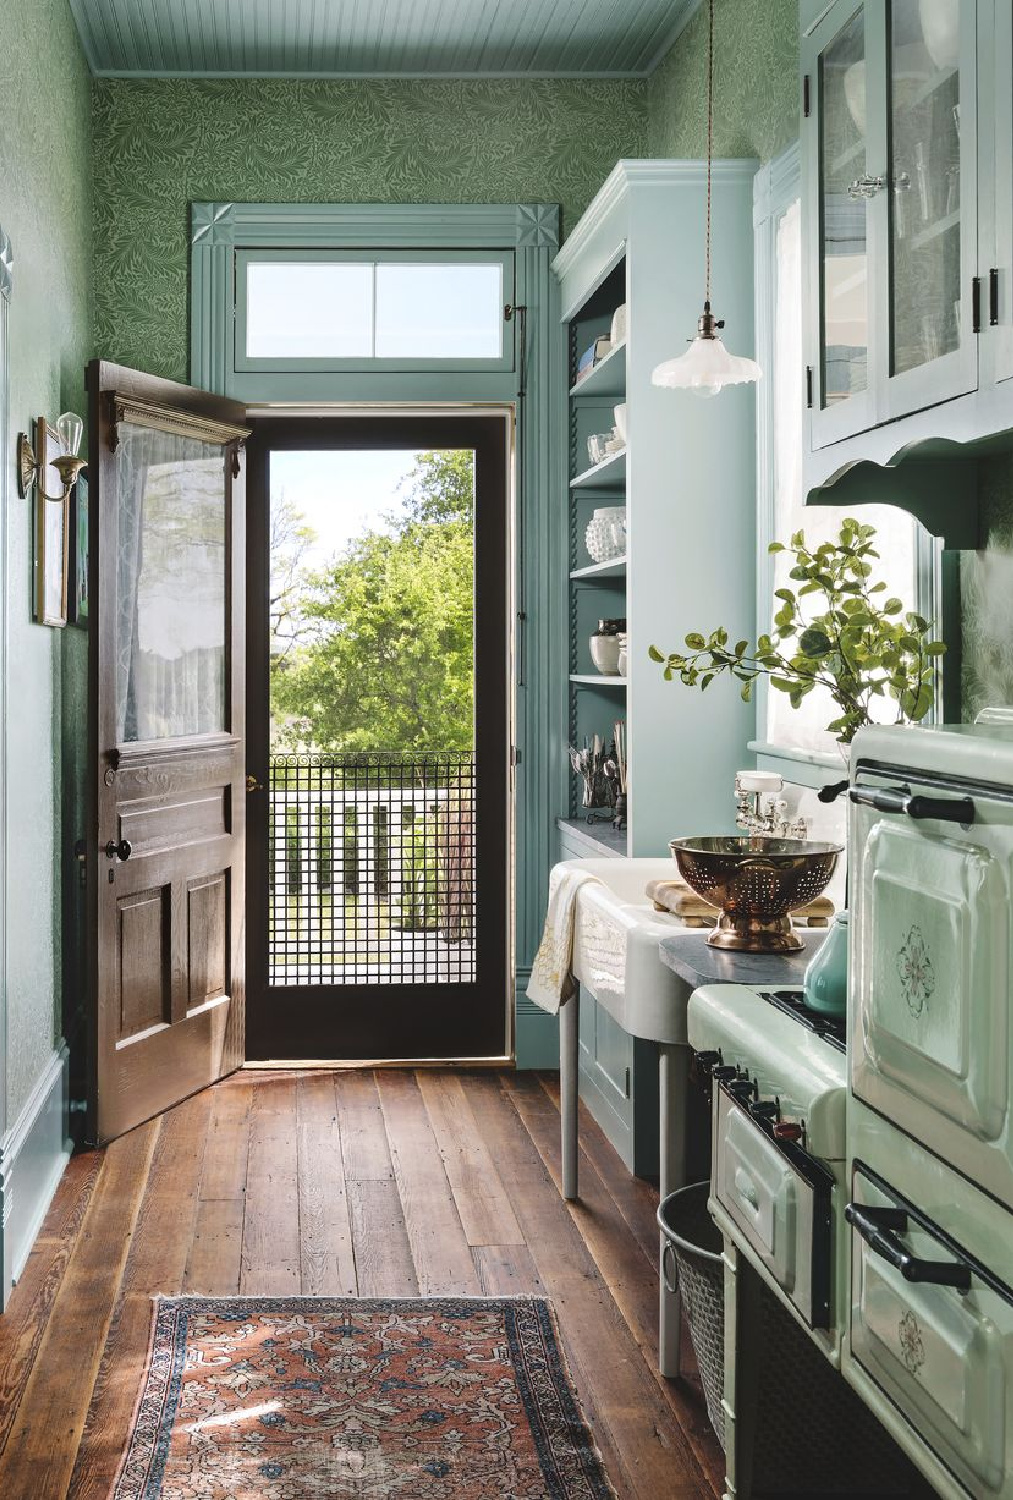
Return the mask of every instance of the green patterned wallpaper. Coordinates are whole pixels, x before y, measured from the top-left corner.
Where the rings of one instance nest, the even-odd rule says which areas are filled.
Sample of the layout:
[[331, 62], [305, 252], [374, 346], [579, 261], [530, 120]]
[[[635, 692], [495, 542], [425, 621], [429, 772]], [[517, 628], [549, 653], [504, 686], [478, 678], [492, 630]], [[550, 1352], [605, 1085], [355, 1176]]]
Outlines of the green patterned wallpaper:
[[[797, 0], [717, 0], [715, 11], [715, 154], [724, 157], [753, 157], [768, 161], [798, 136], [798, 79], [799, 25]], [[707, 6], [704, 2], [649, 81], [648, 151], [651, 156], [682, 158], [702, 157], [706, 149], [706, 84]]]
[[[90, 351], [91, 223], [90, 174], [90, 81], [66, 0], [7, 0], [3, 8], [0, 85], [4, 122], [0, 135], [0, 223], [12, 239], [14, 262], [10, 325], [11, 437], [41, 413], [54, 418], [67, 407], [84, 408], [82, 369]], [[60, 1027], [61, 943], [61, 881], [63, 868], [61, 724], [73, 725], [78, 741], [85, 712], [79, 701], [75, 717], [65, 713], [64, 698], [74, 699], [82, 683], [87, 640], [83, 632], [54, 630], [31, 623], [32, 506], [12, 488], [7, 501], [2, 587], [8, 623], [7, 694], [14, 711], [0, 730], [6, 737], [8, 781], [8, 847], [13, 853], [6, 901], [7, 989], [0, 1002], [7, 1015], [7, 1129], [14, 1124], [49, 1058]]]
[[559, 201], [571, 227], [618, 158], [645, 155], [647, 136], [647, 84], [635, 81], [521, 80], [428, 82], [392, 80], [303, 82], [254, 80], [95, 81], [94, 90], [96, 346], [103, 356], [177, 379], [187, 378], [188, 205], [191, 201], [478, 202]]

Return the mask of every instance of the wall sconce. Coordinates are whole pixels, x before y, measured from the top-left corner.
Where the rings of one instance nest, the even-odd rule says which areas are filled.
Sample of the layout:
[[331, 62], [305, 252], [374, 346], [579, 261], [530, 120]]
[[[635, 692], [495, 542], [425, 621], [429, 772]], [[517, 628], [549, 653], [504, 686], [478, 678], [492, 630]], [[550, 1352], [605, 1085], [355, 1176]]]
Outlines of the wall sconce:
[[[83, 420], [73, 412], [65, 412], [58, 419], [55, 432], [61, 451], [57, 456], [47, 459], [45, 451], [45, 435], [49, 430], [44, 418], [37, 423], [39, 434], [38, 443], [41, 453], [36, 452], [27, 433], [19, 433], [17, 443], [17, 461], [18, 493], [24, 499], [37, 484], [41, 498], [59, 503], [69, 498], [81, 470], [86, 467], [86, 460], [78, 456], [83, 434]], [[45, 472], [50, 465], [56, 468], [61, 478], [63, 489], [61, 494], [51, 496], [46, 489]]]

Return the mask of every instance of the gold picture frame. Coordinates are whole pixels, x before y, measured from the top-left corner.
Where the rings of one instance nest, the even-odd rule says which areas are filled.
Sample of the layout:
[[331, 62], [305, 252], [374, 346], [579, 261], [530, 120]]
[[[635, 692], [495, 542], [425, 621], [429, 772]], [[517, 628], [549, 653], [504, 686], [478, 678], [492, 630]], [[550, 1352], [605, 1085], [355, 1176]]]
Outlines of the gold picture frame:
[[69, 544], [69, 499], [51, 500], [46, 498], [46, 489], [61, 493], [64, 485], [52, 462], [62, 452], [58, 436], [44, 417], [38, 417], [35, 424], [35, 452], [40, 458], [45, 454], [45, 468], [41, 469], [35, 489], [35, 561], [34, 618], [37, 623], [58, 628], [67, 625]]

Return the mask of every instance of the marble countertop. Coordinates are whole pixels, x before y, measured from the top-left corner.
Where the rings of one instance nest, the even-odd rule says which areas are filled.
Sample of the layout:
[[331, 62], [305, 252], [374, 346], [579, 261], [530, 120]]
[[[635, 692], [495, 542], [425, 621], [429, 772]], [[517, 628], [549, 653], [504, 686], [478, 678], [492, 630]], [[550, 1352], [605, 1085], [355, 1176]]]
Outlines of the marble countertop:
[[659, 944], [662, 962], [693, 988], [710, 983], [736, 983], [772, 989], [802, 986], [806, 967], [827, 936], [829, 929], [796, 929], [805, 946], [804, 950], [788, 955], [727, 952], [708, 946], [706, 932], [665, 940]]

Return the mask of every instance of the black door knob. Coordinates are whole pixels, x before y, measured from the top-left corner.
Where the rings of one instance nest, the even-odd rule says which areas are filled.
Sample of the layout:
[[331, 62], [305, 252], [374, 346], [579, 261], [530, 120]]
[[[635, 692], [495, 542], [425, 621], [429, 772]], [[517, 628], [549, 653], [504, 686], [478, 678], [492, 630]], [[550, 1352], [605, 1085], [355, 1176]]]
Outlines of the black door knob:
[[132, 851], [132, 845], [127, 839], [123, 838], [118, 843], [112, 840], [108, 841], [104, 848], [105, 855], [109, 859], [124, 862], [130, 858]]

